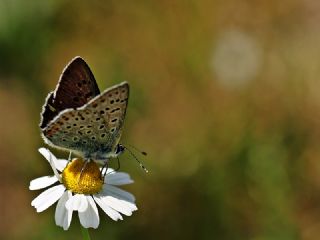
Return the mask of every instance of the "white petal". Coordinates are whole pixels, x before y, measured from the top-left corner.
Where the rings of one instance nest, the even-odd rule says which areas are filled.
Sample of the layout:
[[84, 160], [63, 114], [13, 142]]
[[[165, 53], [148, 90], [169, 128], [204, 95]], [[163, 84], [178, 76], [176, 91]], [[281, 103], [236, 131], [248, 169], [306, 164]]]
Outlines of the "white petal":
[[45, 188], [53, 184], [58, 181], [58, 180], [56, 176], [46, 176], [38, 178], [37, 178], [31, 181], [29, 187], [30, 190], [36, 190], [40, 189]]
[[115, 170], [112, 168], [107, 168], [107, 174], [111, 174], [115, 173]]
[[58, 160], [57, 159], [54, 155], [54, 154], [51, 153], [51, 151], [45, 148], [40, 148], [38, 151], [43, 155], [48, 162], [53, 161], [54, 163]]
[[87, 210], [83, 212], [79, 212], [79, 217], [81, 225], [85, 228], [97, 228], [99, 225], [99, 216], [97, 207], [94, 201], [91, 196], [86, 196], [88, 204]]
[[42, 212], [56, 202], [62, 195], [65, 190], [65, 187], [61, 184], [50, 188], [43, 192], [31, 202], [31, 205], [35, 207], [37, 211], [38, 212]]
[[55, 219], [56, 225], [63, 227], [64, 230], [66, 230], [69, 228], [72, 218], [72, 216], [73, 210], [71, 210], [67, 209], [65, 205], [69, 198], [70, 199], [72, 197], [72, 193], [69, 191], [65, 191], [64, 193], [58, 202], [55, 213]]
[[103, 201], [100, 196], [96, 195], [98, 196], [93, 196], [96, 202], [101, 208], [109, 217], [115, 221], [120, 220], [118, 219], [123, 220], [122, 216], [116, 211], [109, 206], [108, 205], [108, 204]]
[[58, 171], [59, 170], [61, 173], [67, 165], [68, 163], [68, 161], [64, 159], [58, 159], [55, 163], [55, 165]]
[[68, 162], [67, 160], [63, 159], [57, 159], [48, 149], [44, 148], [40, 148], [39, 151], [46, 159], [48, 162], [53, 161], [55, 168], [60, 171], [64, 171], [63, 170], [66, 166]]
[[135, 198], [132, 194], [117, 187], [107, 184], [105, 184], [103, 189], [102, 190], [102, 195], [106, 196], [107, 195], [113, 196], [119, 199], [128, 201], [133, 203], [135, 202]]
[[105, 183], [113, 185], [123, 185], [133, 183], [133, 180], [131, 179], [129, 174], [122, 172], [114, 172], [116, 173], [106, 174], [105, 177]]
[[[106, 168], [108, 169], [104, 168], [103, 169], [101, 167], [100, 169], [102, 175], [108, 174], [112, 174], [115, 173], [114, 169], [112, 168]], [[102, 169], [102, 172], [101, 170]]]
[[86, 195], [81, 194], [77, 194], [73, 196], [66, 202], [66, 207], [68, 210], [72, 210], [82, 212], [86, 211], [86, 210], [88, 206], [88, 202], [85, 196]]
[[59, 173], [58, 172], [56, 166], [56, 161], [58, 161], [57, 159], [48, 149], [44, 148], [40, 148], [39, 151], [48, 161], [50, 164], [55, 175], [59, 180], [61, 183], [61, 178]]
[[136, 205], [130, 202], [123, 200], [118, 199], [112, 196], [103, 196], [99, 195], [99, 198], [106, 204], [115, 210], [127, 216], [131, 216], [133, 211], [137, 210], [137, 209]]

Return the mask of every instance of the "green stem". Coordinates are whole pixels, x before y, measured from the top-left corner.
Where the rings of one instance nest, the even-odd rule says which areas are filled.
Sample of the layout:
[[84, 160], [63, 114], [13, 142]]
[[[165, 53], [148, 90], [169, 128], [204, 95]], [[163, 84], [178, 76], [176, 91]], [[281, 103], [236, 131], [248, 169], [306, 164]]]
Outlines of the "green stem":
[[89, 232], [87, 228], [81, 227], [81, 229], [83, 237], [84, 240], [91, 240]]

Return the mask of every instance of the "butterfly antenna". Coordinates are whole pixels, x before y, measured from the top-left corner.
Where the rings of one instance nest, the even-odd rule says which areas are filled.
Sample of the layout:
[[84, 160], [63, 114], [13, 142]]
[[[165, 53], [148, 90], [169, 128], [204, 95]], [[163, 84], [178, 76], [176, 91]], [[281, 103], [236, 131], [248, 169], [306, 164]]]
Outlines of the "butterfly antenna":
[[128, 146], [132, 148], [141, 154], [145, 156], [147, 156], [147, 152], [143, 151], [142, 151], [134, 146], [130, 144], [125, 144]]
[[149, 172], [147, 168], [141, 163], [135, 155], [128, 147], [124, 146], [124, 147], [133, 157], [139, 164], [142, 169], [147, 173]]

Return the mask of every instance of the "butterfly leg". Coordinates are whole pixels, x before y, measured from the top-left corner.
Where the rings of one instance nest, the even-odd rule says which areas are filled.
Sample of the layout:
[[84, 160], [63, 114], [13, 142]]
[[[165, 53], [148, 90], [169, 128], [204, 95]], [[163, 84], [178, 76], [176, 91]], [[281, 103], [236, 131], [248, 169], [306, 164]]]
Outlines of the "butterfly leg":
[[[101, 175], [103, 175], [103, 180], [105, 176], [108, 168], [108, 159], [103, 166], [102, 165], [101, 172], [100, 171]], [[103, 171], [105, 168], [105, 172], [103, 173]]]
[[120, 160], [118, 156], [117, 158], [117, 162], [118, 166], [117, 167], [114, 171], [115, 172], [119, 170], [120, 168]]
[[67, 167], [71, 161], [72, 157], [72, 153], [70, 150], [67, 162], [67, 166], [66, 164]]
[[70, 151], [69, 154], [68, 159], [68, 163], [67, 163], [68, 165], [71, 161], [72, 157], [72, 151]]
[[[120, 161], [119, 157], [115, 157], [117, 158], [117, 162], [118, 164], [117, 168], [112, 171], [107, 174], [110, 174], [116, 172], [120, 169]], [[106, 175], [106, 171], [104, 175], [105, 176]]]
[[85, 162], [81, 169], [79, 177], [79, 180], [77, 181], [80, 181], [82, 174], [85, 169], [87, 164], [90, 160], [90, 159], [86, 160], [85, 161]]

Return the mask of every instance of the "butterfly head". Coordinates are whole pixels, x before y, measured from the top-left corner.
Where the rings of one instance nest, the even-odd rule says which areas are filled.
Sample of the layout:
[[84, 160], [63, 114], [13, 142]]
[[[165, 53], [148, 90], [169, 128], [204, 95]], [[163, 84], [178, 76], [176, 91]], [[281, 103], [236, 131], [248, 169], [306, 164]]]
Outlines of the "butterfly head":
[[125, 148], [122, 144], [118, 143], [120, 144], [117, 144], [115, 151], [115, 154], [118, 156], [122, 154], [125, 150]]

